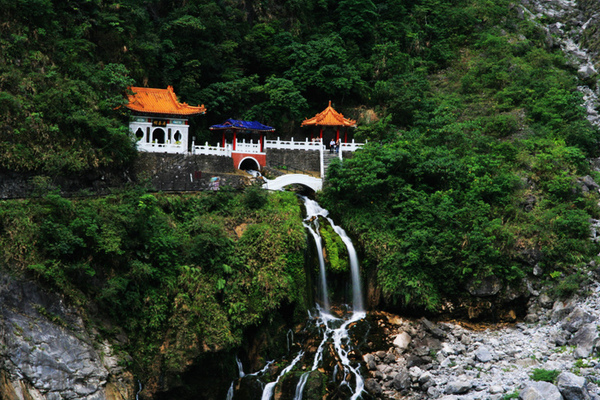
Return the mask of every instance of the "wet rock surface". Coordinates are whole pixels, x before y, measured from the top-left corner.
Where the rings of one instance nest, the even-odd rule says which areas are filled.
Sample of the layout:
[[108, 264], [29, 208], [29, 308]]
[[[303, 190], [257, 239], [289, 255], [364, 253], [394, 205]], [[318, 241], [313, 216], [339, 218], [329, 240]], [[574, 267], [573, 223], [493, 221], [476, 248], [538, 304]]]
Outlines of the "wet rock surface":
[[34, 399], [38, 400], [79, 399], [95, 400], [112, 399], [130, 399], [133, 391], [133, 377], [119, 366], [120, 359], [115, 355], [109, 343], [96, 340], [86, 329], [79, 314], [64, 304], [63, 299], [56, 295], [48, 293], [31, 283], [16, 280], [6, 275], [0, 274], [0, 364], [0, 399]]

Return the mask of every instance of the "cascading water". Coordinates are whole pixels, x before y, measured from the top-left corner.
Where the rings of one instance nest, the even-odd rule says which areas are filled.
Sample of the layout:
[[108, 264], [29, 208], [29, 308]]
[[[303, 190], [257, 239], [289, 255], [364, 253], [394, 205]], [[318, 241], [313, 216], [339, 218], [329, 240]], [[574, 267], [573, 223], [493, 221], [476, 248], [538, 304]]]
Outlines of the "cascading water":
[[[313, 200], [300, 196], [304, 203], [306, 211], [304, 225], [314, 240], [316, 247], [319, 265], [318, 299], [316, 306], [316, 314], [309, 313], [309, 325], [314, 324], [321, 338], [316, 350], [305, 349], [299, 351], [291, 362], [277, 376], [275, 380], [263, 386], [261, 400], [271, 400], [276, 386], [288, 372], [303, 370], [299, 377], [293, 393], [289, 393], [281, 399], [299, 400], [303, 399], [306, 386], [310, 379], [313, 372], [323, 374], [326, 360], [325, 354], [334, 361], [331, 370], [326, 373], [332, 377], [328, 380], [337, 386], [335, 398], [348, 398], [352, 400], [356, 400], [362, 397], [364, 393], [364, 381], [360, 373], [360, 364], [352, 360], [350, 354], [354, 349], [350, 334], [351, 328], [366, 317], [363, 300], [360, 278], [358, 259], [352, 242], [344, 230], [335, 224], [328, 216], [329, 212]], [[332, 314], [330, 303], [327, 281], [326, 266], [319, 223], [320, 218], [328, 222], [347, 248], [352, 286], [352, 311], [346, 313], [342, 318]], [[234, 394], [233, 385], [227, 395], [227, 400], [231, 400]], [[243, 378], [241, 364], [237, 359], [241, 379]], [[266, 365], [259, 373], [264, 373], [270, 365]], [[259, 372], [245, 376], [258, 376]], [[288, 351], [290, 351], [289, 336], [288, 331]], [[313, 351], [315, 356], [307, 360]]]

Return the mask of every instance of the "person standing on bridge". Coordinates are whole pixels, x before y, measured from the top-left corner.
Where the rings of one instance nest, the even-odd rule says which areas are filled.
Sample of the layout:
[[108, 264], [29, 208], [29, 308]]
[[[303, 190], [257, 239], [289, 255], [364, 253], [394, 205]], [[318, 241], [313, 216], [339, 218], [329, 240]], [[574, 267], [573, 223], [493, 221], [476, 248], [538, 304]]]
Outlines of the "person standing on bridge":
[[335, 149], [336, 154], [340, 154], [339, 153], [341, 142], [342, 141], [338, 138], [336, 142]]
[[332, 138], [330, 142], [330, 154], [332, 154], [334, 152], [335, 148], [335, 142], [333, 138]]

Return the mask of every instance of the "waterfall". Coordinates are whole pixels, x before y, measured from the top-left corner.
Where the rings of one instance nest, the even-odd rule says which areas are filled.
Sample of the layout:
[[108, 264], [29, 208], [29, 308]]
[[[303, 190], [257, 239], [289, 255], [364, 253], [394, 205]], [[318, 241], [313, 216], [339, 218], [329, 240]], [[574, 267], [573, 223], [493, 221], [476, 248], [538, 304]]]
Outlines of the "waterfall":
[[[328, 341], [332, 340], [335, 351], [344, 369], [342, 384], [350, 386], [345, 377], [350, 373], [354, 376], [356, 383], [351, 400], [357, 400], [361, 395], [364, 388], [364, 383], [358, 367], [353, 367], [348, 356], [350, 341], [348, 327], [351, 323], [358, 321], [366, 316], [362, 296], [358, 258], [351, 240], [343, 229], [335, 224], [328, 216], [328, 211], [324, 209], [316, 202], [303, 196], [300, 196], [304, 202], [307, 216], [304, 220], [304, 225], [314, 237], [319, 257], [321, 289], [323, 293], [324, 310], [317, 305], [318, 319], [323, 329], [323, 338], [315, 354], [311, 371], [316, 370], [323, 358], [323, 352]], [[330, 314], [327, 289], [325, 268], [318, 222], [318, 216], [325, 218], [340, 237], [347, 248], [350, 264], [353, 299], [353, 312], [351, 317], [345, 321]], [[310, 372], [305, 372], [301, 377], [296, 388], [294, 400], [302, 400], [303, 391], [309, 376]], [[310, 222], [316, 224], [316, 229], [312, 229]], [[336, 328], [339, 323], [343, 322]]]
[[136, 394], [136, 400], [139, 400], [139, 394], [142, 390], [142, 386], [141, 381], [138, 380], [138, 384], [139, 386], [138, 390]]
[[[364, 307], [358, 259], [356, 252], [351, 240], [343, 229], [335, 224], [333, 220], [328, 217], [329, 212], [321, 207], [317, 202], [306, 197], [300, 196], [304, 202], [307, 216], [304, 220], [304, 226], [307, 227], [315, 239], [319, 256], [322, 286], [326, 293], [326, 286], [325, 266], [322, 253], [321, 237], [318, 233], [318, 216], [324, 217], [330, 224], [333, 229], [340, 237], [347, 248], [350, 264], [353, 298], [353, 308], [355, 312], [364, 311]], [[312, 228], [309, 224], [312, 220], [316, 221], [316, 230]], [[328, 297], [325, 293], [324, 300], [326, 302]], [[327, 305], [324, 310], [330, 310]]]
[[[312, 227], [309, 223], [309, 218], [307, 217], [304, 222], [304, 225], [313, 237], [316, 245], [319, 263], [320, 273], [320, 288], [321, 300], [323, 303], [323, 307], [328, 311], [330, 307], [329, 303], [327, 283], [324, 257], [323, 255], [322, 240], [320, 236]], [[318, 230], [318, 220], [314, 220], [316, 224]]]
[[[266, 384], [262, 389], [261, 400], [271, 400], [277, 383], [289, 372], [293, 370], [298, 364], [302, 364], [304, 372], [300, 374], [296, 386], [293, 396], [293, 400], [302, 400], [305, 387], [312, 373], [318, 370], [322, 374], [333, 375], [330, 381], [335, 383], [340, 388], [344, 387], [345, 397], [354, 400], [360, 399], [364, 391], [364, 381], [359, 371], [360, 365], [355, 361], [351, 360], [349, 355], [354, 349], [349, 330], [359, 321], [365, 318], [365, 312], [360, 277], [358, 258], [351, 240], [343, 229], [335, 224], [328, 216], [329, 212], [312, 200], [300, 195], [306, 209], [306, 217], [302, 223], [313, 238], [317, 251], [319, 267], [318, 294], [314, 312], [308, 311], [308, 325], [313, 325], [321, 339], [316, 351], [308, 347], [300, 351], [291, 362], [280, 372], [275, 380]], [[319, 217], [330, 224], [333, 230], [340, 238], [347, 249], [350, 268], [350, 277], [352, 285], [352, 308], [347, 310], [346, 314], [342, 317], [333, 314], [330, 305], [323, 248], [323, 242], [320, 234]], [[256, 376], [262, 381], [262, 376], [274, 361], [270, 361], [261, 371], [251, 374], [244, 374], [240, 360], [236, 358], [241, 379], [245, 377]], [[336, 360], [332, 371], [326, 371], [328, 366], [324, 364], [324, 353], [329, 354]], [[293, 331], [289, 330], [286, 335], [288, 355], [294, 343]], [[315, 353], [312, 360], [304, 360], [306, 351]], [[227, 400], [232, 400], [233, 394], [233, 384], [227, 395]], [[292, 393], [287, 392], [285, 400], [291, 400]]]
[[227, 393], [226, 400], [232, 400], [234, 395], [234, 382], [232, 382]]
[[291, 370], [300, 360], [304, 354], [302, 350], [291, 363], [291, 364], [281, 371], [276, 380], [267, 384], [264, 389], [262, 395], [261, 400], [271, 400], [275, 386], [279, 381], [281, 377]]
[[243, 378], [245, 375], [244, 371], [243, 370], [243, 366], [241, 362], [237, 356], [236, 357], [236, 361], [238, 368], [239, 374], [239, 378]]

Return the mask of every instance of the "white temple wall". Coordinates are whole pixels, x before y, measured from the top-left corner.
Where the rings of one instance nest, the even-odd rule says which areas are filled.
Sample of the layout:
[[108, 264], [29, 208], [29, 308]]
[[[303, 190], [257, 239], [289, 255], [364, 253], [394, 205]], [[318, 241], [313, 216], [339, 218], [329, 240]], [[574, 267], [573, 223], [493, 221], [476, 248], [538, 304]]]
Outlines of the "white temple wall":
[[173, 119], [145, 117], [134, 117], [130, 122], [129, 126], [132, 133], [138, 140], [137, 147], [139, 151], [170, 153], [188, 153], [188, 141], [189, 127], [187, 119]]

